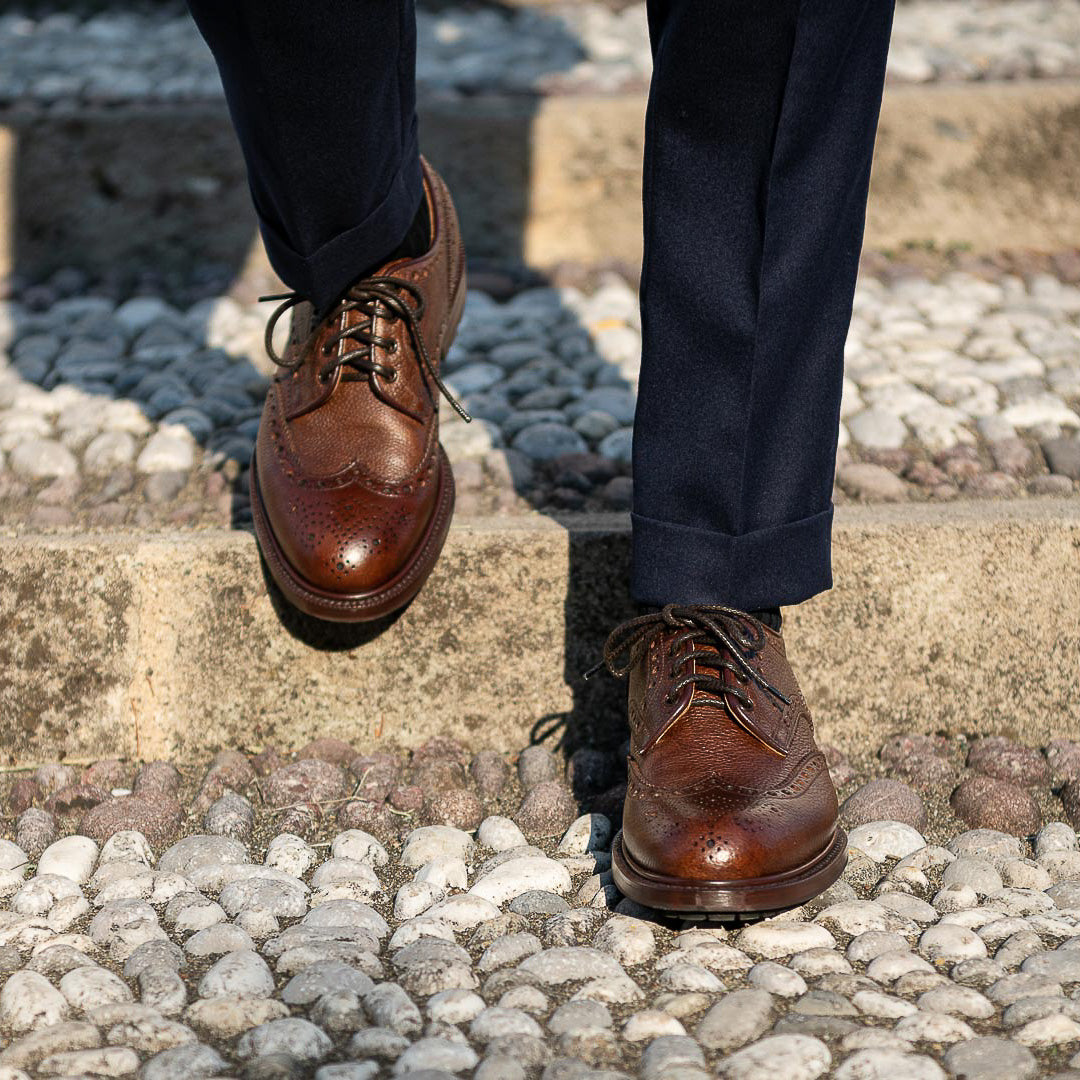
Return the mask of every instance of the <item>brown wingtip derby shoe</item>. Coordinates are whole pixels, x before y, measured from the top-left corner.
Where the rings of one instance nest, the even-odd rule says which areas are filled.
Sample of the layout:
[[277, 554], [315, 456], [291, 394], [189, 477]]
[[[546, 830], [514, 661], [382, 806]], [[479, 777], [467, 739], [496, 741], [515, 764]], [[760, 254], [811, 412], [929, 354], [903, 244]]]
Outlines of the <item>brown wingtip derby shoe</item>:
[[[631, 748], [623, 827], [613, 846], [613, 875], [618, 888], [631, 899], [651, 908], [682, 913], [739, 914], [771, 912], [804, 903], [836, 881], [846, 865], [847, 836], [837, 826], [837, 797], [824, 757], [815, 744], [810, 715], [787, 658], [782, 636], [744, 613], [719, 606], [672, 606], [624, 624], [610, 636], [604, 657], [615, 674], [627, 674]], [[630, 659], [623, 668], [616, 661], [627, 651]]]
[[[443, 547], [455, 504], [451, 466], [438, 441], [438, 393], [446, 393], [438, 372], [460, 320], [466, 297], [465, 257], [456, 216], [447, 188], [432, 168], [423, 161], [424, 186], [432, 224], [432, 246], [421, 258], [394, 260], [350, 288], [329, 314], [318, 320], [310, 304], [290, 294], [267, 326], [267, 348], [280, 369], [267, 394], [251, 470], [251, 500], [257, 539], [270, 572], [286, 598], [301, 611], [328, 621], [355, 622], [379, 619], [406, 605], [423, 586]], [[276, 356], [272, 343], [274, 322], [291, 308], [292, 326], [284, 356]]]

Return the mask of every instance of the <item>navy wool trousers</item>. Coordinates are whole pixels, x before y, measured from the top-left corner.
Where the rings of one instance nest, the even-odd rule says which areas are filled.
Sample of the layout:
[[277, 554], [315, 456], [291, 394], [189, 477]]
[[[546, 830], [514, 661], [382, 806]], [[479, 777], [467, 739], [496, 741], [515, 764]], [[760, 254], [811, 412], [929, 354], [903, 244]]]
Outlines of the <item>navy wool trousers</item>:
[[[749, 610], [798, 603], [831, 586], [831, 501], [846, 332], [849, 324], [894, 0], [649, 0], [654, 71], [646, 118], [644, 175], [643, 352], [635, 429], [632, 593], [640, 603], [723, 603]], [[270, 261], [286, 284], [322, 307], [404, 238], [422, 197], [414, 80], [416, 37], [412, 0], [191, 0], [189, 6], [219, 65]]]

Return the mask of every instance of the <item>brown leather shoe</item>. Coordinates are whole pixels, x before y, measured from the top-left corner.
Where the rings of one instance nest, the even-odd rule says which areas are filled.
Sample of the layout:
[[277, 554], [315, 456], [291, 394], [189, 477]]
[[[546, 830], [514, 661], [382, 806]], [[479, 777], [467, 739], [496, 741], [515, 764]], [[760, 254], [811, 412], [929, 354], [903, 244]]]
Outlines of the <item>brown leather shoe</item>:
[[[837, 825], [837, 797], [825, 760], [815, 744], [811, 718], [786, 656], [782, 637], [747, 614], [725, 607], [673, 605], [625, 623], [609, 637], [604, 660], [615, 675], [629, 674], [629, 720], [631, 736], [628, 789], [622, 830], [613, 846], [613, 875], [622, 893], [645, 906], [676, 912], [741, 913], [773, 911], [803, 903], [831, 885], [845, 869], [847, 839]], [[630, 659], [621, 667], [617, 660], [628, 651]]]
[[[443, 547], [455, 503], [452, 470], [438, 439], [438, 391], [464, 416], [439, 379], [439, 368], [458, 325], [466, 296], [465, 260], [456, 215], [446, 186], [426, 162], [422, 163], [432, 226], [432, 246], [422, 258], [394, 260], [352, 286], [327, 316], [316, 319], [311, 304], [289, 294], [267, 325], [267, 349], [282, 369], [270, 388], [261, 420], [251, 472], [251, 499], [257, 538], [270, 571], [287, 599], [302, 611], [326, 620], [350, 622], [378, 619], [407, 604], [424, 584]], [[292, 309], [292, 332], [283, 358], [275, 355], [271, 339], [278, 317]]]

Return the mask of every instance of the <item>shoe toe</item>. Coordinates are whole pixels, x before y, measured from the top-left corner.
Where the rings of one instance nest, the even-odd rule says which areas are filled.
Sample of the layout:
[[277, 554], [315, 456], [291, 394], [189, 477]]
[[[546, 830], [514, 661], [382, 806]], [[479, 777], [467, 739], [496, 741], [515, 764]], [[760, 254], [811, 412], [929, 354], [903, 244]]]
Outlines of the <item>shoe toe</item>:
[[653, 804], [647, 817], [639, 816], [640, 806], [629, 802], [624, 823], [624, 844], [630, 857], [645, 870], [661, 876], [703, 882], [736, 882], [771, 877], [793, 871], [816, 858], [832, 837], [835, 818], [824, 805], [820, 814], [807, 814], [804, 806], [794, 815], [790, 804], [765, 796], [703, 814], [700, 800], [692, 806], [679, 807], [677, 800], [664, 807]]
[[381, 589], [404, 568], [422, 540], [433, 513], [433, 500], [418, 502], [365, 491], [351, 496], [347, 490], [339, 488], [317, 493], [305, 490], [301, 498], [264, 500], [266, 516], [280, 550], [296, 574], [310, 586], [323, 592], [353, 595]]

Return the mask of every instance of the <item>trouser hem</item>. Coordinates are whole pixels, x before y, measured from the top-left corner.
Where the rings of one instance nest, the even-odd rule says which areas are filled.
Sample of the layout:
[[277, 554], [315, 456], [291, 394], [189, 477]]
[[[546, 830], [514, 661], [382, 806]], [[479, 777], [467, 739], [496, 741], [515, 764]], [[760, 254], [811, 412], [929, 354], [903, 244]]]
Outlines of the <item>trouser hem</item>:
[[668, 603], [701, 604], [725, 604], [745, 611], [796, 604], [832, 587], [831, 528], [833, 513], [831, 505], [827, 510], [798, 521], [740, 535], [734, 535], [633, 515], [631, 593], [637, 602], [658, 607]]
[[401, 243], [412, 222], [423, 195], [423, 185], [418, 146], [415, 137], [404, 153], [402, 162], [384, 199], [365, 219], [323, 244], [311, 254], [303, 255], [294, 250], [270, 223], [260, 217], [260, 229], [271, 265], [284, 283], [320, 309], [328, 307], [367, 269], [374, 266]]

